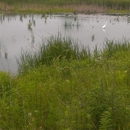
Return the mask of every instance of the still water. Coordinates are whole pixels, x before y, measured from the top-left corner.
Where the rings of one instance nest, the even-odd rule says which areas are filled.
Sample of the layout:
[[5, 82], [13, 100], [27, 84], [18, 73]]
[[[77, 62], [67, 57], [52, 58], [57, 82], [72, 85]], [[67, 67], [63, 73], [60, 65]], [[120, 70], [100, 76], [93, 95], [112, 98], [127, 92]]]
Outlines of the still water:
[[[18, 66], [16, 60], [20, 55], [23, 50], [29, 50], [27, 51], [33, 50], [37, 50], [39, 45], [40, 44], [45, 40], [51, 36], [57, 36], [59, 32], [62, 36], [68, 36], [77, 41], [79, 45], [89, 46], [90, 49], [94, 49], [95, 45], [99, 47], [101, 49], [105, 41], [105, 39], [112, 40], [121, 40], [124, 38], [129, 39], [130, 37], [130, 16], [121, 16], [99, 15], [101, 14], [93, 15], [73, 15], [69, 14], [71, 15], [48, 15], [44, 16], [40, 15], [1, 15], [0, 18], [0, 71], [10, 71], [16, 74]], [[105, 23], [107, 20], [107, 24], [105, 29], [102, 29], [102, 27]], [[29, 23], [33, 24], [30, 27]]]

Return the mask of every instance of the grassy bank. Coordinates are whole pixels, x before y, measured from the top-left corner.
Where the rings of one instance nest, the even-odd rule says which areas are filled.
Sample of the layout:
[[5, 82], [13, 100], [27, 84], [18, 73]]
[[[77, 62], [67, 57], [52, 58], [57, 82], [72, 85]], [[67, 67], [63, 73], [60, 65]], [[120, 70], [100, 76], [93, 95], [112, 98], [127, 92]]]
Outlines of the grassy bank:
[[106, 12], [107, 9], [106, 8], [93, 5], [83, 5], [85, 4], [78, 5], [74, 4], [66, 5], [59, 6], [61, 5], [50, 5], [40, 4], [24, 3], [11, 4], [12, 5], [4, 3], [0, 3], [0, 11], [4, 13], [36, 13], [43, 14], [47, 13], [47, 14], [64, 13], [83, 13], [87, 14], [96, 13]]
[[[95, 49], [94, 53], [90, 55], [89, 51], [84, 52], [83, 48], [78, 49], [78, 46], [74, 46], [72, 41], [61, 37], [62, 38], [54, 38], [48, 41], [49, 45], [48, 46], [42, 45], [44, 51], [39, 51], [34, 55], [28, 53], [22, 55], [21, 63], [21, 67], [25, 68], [25, 61], [28, 68], [25, 69], [16, 76], [12, 76], [8, 74], [0, 72], [0, 128], [10, 130], [54, 130], [103, 130], [129, 130], [130, 128], [130, 67], [130, 43], [124, 40], [122, 43], [110, 41], [106, 41], [106, 44], [101, 52], [99, 52]], [[38, 65], [35, 64], [37, 60]], [[44, 60], [47, 58], [49, 60]]]
[[20, 4], [24, 3], [31, 4], [38, 4], [53, 5], [58, 5], [62, 6], [65, 5], [78, 4], [76, 5], [82, 4], [93, 5], [106, 6], [112, 8], [120, 8], [129, 9], [129, 7], [130, 1], [128, 0], [115, 0], [117, 1], [109, 0], [77, 0], [73, 1], [69, 0], [63, 1], [65, 0], [2, 0], [0, 1], [10, 5], [22, 3]]
[[121, 13], [122, 11], [122, 10], [128, 13], [129, 12], [129, 8], [130, 2], [129, 0], [120, 0], [116, 1], [110, 0], [73, 0], [75, 1], [67, 0], [66, 1], [60, 0], [24, 0], [1, 0], [0, 5], [0, 10], [6, 12], [4, 11], [9, 12], [9, 11], [17, 13], [53, 13], [69, 12], [80, 13], [101, 13], [106, 12], [110, 10], [120, 10]]

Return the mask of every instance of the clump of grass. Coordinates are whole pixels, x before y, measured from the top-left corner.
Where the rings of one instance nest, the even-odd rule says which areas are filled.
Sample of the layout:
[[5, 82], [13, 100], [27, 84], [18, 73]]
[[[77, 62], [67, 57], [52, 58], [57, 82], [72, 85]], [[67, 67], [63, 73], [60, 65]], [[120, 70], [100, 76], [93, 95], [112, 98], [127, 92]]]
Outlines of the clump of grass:
[[103, 56], [104, 54], [105, 58], [109, 57], [109, 59], [112, 55], [113, 57], [113, 54], [117, 53], [115, 52], [121, 52], [119, 53], [126, 51], [126, 52], [130, 50], [130, 46], [129, 41], [124, 38], [122, 41], [117, 41], [115, 42], [114, 40], [110, 41], [107, 39], [106, 39], [103, 51]]
[[53, 36], [46, 40], [40, 47], [39, 51], [32, 54], [31, 52], [23, 52], [20, 57], [20, 60], [18, 60], [19, 67], [22, 71], [32, 67], [36, 67], [40, 65], [40, 64], [45, 65], [51, 65], [53, 60], [59, 58], [57, 59], [62, 60], [63, 58], [68, 61], [71, 60], [85, 59], [89, 57], [90, 57], [89, 50], [88, 53], [84, 47], [81, 47], [79, 48], [78, 44], [74, 44], [72, 39], [71, 38], [63, 37], [59, 35], [60, 36], [56, 37]]

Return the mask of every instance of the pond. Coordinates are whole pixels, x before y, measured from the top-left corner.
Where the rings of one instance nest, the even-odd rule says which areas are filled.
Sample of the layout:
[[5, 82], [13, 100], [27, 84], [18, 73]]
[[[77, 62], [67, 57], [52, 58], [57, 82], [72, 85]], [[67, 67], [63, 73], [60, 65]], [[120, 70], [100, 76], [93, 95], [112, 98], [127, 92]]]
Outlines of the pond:
[[[97, 46], [101, 49], [105, 41], [105, 39], [112, 40], [121, 40], [124, 38], [129, 39], [130, 37], [130, 17], [125, 15], [123, 16], [114, 16], [97, 14], [95, 15], [86, 15], [80, 14], [76, 15], [72, 14], [66, 15], [67, 14], [64, 15], [44, 15], [46, 16], [40, 15], [0, 15], [0, 71], [10, 71], [14, 73], [17, 73], [18, 66], [16, 61], [16, 57], [18, 59], [20, 55], [23, 50], [32, 50], [36, 51], [38, 48], [39, 44], [40, 44], [45, 40], [51, 36], [56, 36], [60, 33], [63, 36], [68, 36], [77, 41], [79, 45], [89, 46], [90, 50]], [[107, 20], [107, 24], [105, 29], [102, 29], [102, 27], [106, 22]]]

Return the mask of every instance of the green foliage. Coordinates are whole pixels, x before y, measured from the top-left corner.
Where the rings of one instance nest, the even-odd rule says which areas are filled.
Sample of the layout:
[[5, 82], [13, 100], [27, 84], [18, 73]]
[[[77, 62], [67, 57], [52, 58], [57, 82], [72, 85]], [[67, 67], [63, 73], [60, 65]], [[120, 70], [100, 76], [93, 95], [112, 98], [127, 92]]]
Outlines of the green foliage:
[[[53, 46], [54, 39], [49, 41], [50, 46], [44, 50], [48, 55], [54, 56], [50, 61], [49, 65], [45, 63], [43, 64], [38, 64], [37, 67], [32, 67], [29, 71], [25, 71], [25, 73], [20, 73], [15, 77], [5, 73], [0, 73], [0, 85], [4, 87], [9, 86], [11, 87], [7, 90], [2, 92], [5, 96], [1, 96], [0, 101], [0, 129], [24, 130], [25, 129], [30, 130], [34, 129], [41, 130], [130, 130], [130, 86], [130, 53], [129, 48], [130, 50], [129, 41], [118, 44], [113, 41], [107, 41], [107, 44], [102, 51], [99, 52], [96, 47], [92, 55], [85, 58], [75, 58], [75, 55], [64, 53], [60, 50], [65, 47], [65, 51], [68, 46], [70, 50], [70, 44], [65, 45], [61, 44], [54, 43], [58, 46]], [[63, 42], [63, 39], [57, 39], [57, 41]], [[86, 51], [85, 54], [89, 54]]]
[[71, 38], [61, 37], [60, 35], [57, 37], [53, 37], [53, 36], [46, 40], [46, 42], [43, 42], [42, 46], [41, 44], [39, 51], [35, 53], [27, 52], [23, 52], [21, 55], [20, 60], [18, 60], [18, 62], [20, 70], [21, 71], [23, 72], [30, 69], [30, 68], [39, 66], [40, 65], [51, 65], [54, 59], [58, 59], [60, 60], [64, 59], [68, 61], [71, 60], [84, 59], [89, 57], [89, 52], [86, 52], [85, 48], [83, 47], [80, 49], [77, 44], [74, 44]]
[[9, 80], [10, 82], [9, 78], [10, 80], [9, 74], [3, 73], [5, 72], [0, 72], [0, 86], [4, 86], [4, 85], [8, 86], [10, 84]]
[[11, 79], [10, 75], [3, 72], [0, 72], [0, 97], [1, 99], [4, 95], [5, 96], [9, 95], [10, 87], [11, 83]]

